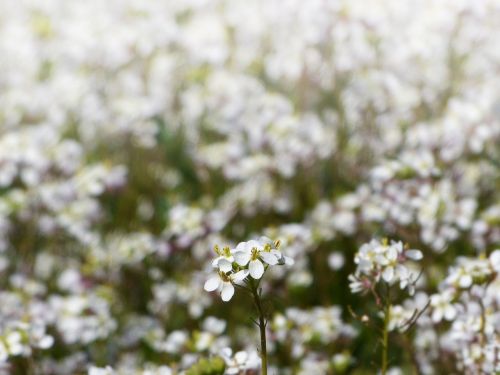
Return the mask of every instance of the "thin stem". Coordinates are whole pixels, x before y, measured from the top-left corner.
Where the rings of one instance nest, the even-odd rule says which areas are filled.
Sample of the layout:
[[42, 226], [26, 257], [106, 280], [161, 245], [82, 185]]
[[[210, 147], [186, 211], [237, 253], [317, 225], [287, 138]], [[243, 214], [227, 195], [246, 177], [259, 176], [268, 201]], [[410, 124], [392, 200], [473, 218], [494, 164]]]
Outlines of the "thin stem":
[[381, 370], [381, 374], [386, 375], [388, 366], [388, 358], [389, 332], [390, 312], [391, 308], [390, 297], [390, 287], [388, 284], [387, 289], [387, 297], [385, 301], [384, 317], [384, 321], [382, 337], [382, 347]]
[[258, 286], [252, 280], [251, 287], [255, 305], [258, 312], [259, 320], [258, 324], [260, 332], [260, 343], [261, 349], [260, 347], [261, 361], [261, 375], [267, 375], [267, 356], [266, 333], [266, 324], [265, 317], [262, 306], [260, 292]]

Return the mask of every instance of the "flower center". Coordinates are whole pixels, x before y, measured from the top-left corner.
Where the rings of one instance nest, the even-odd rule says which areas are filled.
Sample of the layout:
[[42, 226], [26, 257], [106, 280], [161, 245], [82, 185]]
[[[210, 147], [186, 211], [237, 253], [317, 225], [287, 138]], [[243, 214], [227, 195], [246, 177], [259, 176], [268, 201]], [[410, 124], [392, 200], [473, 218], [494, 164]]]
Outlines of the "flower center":
[[214, 248], [214, 252], [219, 256], [221, 256], [221, 254], [222, 256], [221, 251], [218, 245], [215, 245]]
[[251, 253], [251, 259], [254, 260], [258, 259], [259, 255], [259, 251], [256, 247], [252, 248]]
[[231, 282], [231, 277], [225, 273], [221, 271], [219, 271], [219, 275], [222, 281], [225, 282]]

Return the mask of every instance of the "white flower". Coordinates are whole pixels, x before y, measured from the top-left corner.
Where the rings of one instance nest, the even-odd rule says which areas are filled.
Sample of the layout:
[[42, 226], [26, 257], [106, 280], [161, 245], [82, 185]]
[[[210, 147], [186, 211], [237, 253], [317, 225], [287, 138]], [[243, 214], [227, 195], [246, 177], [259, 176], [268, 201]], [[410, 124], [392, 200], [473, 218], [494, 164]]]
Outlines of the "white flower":
[[210, 278], [206, 281], [204, 285], [204, 289], [209, 292], [217, 290], [221, 293], [221, 297], [224, 302], [226, 302], [230, 300], [234, 294], [234, 288], [233, 283], [237, 283], [242, 281], [248, 276], [249, 270], [242, 270], [235, 273], [229, 273], [229, 274], [219, 271], [217, 275]]
[[294, 264], [290, 257], [285, 257], [280, 251], [273, 249], [270, 244], [263, 241], [259, 241], [251, 240], [251, 241], [239, 243], [234, 252], [234, 260], [241, 266], [248, 266], [250, 274], [254, 279], [260, 279], [263, 275], [265, 271], [265, 264], [273, 266], [280, 264]]
[[212, 261], [212, 266], [219, 269], [221, 271], [226, 273], [231, 271], [232, 269], [232, 262], [234, 262], [234, 258], [229, 247], [224, 247], [221, 251], [217, 244], [214, 248], [214, 250], [219, 256]]
[[430, 301], [430, 305], [432, 308], [432, 319], [435, 323], [439, 323], [443, 318], [451, 322], [457, 315], [457, 311], [453, 303], [453, 292], [450, 290], [446, 290], [439, 294], [435, 294], [431, 296]]
[[333, 270], [339, 270], [343, 267], [345, 263], [345, 259], [343, 254], [339, 252], [334, 252], [329, 255], [328, 259], [328, 263], [329, 267]]
[[22, 354], [25, 348], [22, 341], [22, 337], [21, 333], [17, 331], [14, 331], [6, 335], [5, 341], [6, 341], [9, 353], [14, 356]]
[[400, 289], [408, 289], [411, 296], [414, 292], [414, 286], [419, 276], [413, 271], [408, 268], [405, 264], [409, 259], [416, 261], [422, 259], [423, 256], [421, 251], [413, 249], [406, 249], [402, 242], [388, 241], [387, 240], [379, 241], [374, 239], [368, 243], [362, 245], [356, 254], [354, 261], [358, 265], [354, 275], [349, 278], [351, 291], [354, 293], [367, 289], [372, 285], [381, 279], [390, 284], [400, 282]]
[[247, 370], [251, 370], [256, 369], [260, 366], [260, 360], [258, 354], [255, 352], [251, 352], [241, 351], [237, 352], [233, 355], [231, 348], [225, 348], [221, 350], [220, 354], [226, 363], [227, 368], [225, 374], [230, 375], [234, 375], [239, 374]]
[[112, 367], [108, 366], [107, 366], [104, 368], [94, 367], [96, 366], [91, 366], [88, 371], [88, 375], [111, 375], [115, 374], [115, 372]]
[[359, 293], [369, 289], [371, 285], [371, 284], [368, 279], [364, 278], [364, 279], [359, 278], [357, 275], [352, 274], [348, 276], [349, 283], [349, 287], [350, 287], [352, 293]]
[[495, 261], [496, 254], [491, 254], [490, 259], [482, 258], [477, 258], [459, 257], [457, 260], [457, 266], [451, 268], [448, 276], [445, 281], [446, 285], [453, 287], [458, 287], [464, 289], [468, 289], [474, 284], [480, 285], [484, 283], [492, 277], [494, 273], [494, 266], [492, 263], [491, 258]]

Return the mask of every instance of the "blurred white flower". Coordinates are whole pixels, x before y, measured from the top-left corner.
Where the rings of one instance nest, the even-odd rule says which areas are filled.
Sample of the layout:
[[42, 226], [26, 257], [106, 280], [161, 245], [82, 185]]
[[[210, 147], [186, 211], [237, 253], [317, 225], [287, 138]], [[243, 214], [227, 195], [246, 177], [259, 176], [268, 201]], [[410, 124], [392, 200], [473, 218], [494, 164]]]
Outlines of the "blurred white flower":
[[417, 261], [422, 259], [422, 252], [419, 250], [405, 248], [402, 242], [389, 241], [387, 240], [379, 241], [374, 239], [370, 243], [363, 244], [355, 256], [354, 261], [357, 265], [355, 273], [349, 276], [351, 291], [354, 293], [369, 289], [381, 279], [387, 283], [392, 284], [399, 281], [401, 289], [408, 289], [410, 295], [414, 294], [414, 286], [418, 278], [418, 274], [412, 269], [407, 266], [406, 262], [409, 260]]

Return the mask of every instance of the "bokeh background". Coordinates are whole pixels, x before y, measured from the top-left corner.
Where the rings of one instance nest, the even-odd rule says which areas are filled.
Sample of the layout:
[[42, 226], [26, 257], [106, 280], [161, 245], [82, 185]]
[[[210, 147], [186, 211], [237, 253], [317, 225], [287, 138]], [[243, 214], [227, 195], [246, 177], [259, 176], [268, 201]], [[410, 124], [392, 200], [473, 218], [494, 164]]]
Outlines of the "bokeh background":
[[[283, 250], [296, 264], [265, 275], [264, 292], [269, 298], [269, 347], [273, 374], [376, 374], [379, 332], [361, 325], [348, 310], [371, 314], [377, 309], [371, 297], [350, 294], [347, 276], [354, 271], [353, 257], [360, 245], [377, 236], [403, 240], [424, 253], [417, 299], [435, 293], [458, 256], [486, 255], [500, 246], [500, 2], [496, 0], [369, 0], [158, 0], [42, 0], [0, 0], [0, 358], [4, 374], [85, 374], [91, 366], [112, 366], [118, 374], [175, 374], [199, 360], [242, 350], [255, 357], [258, 344], [251, 302], [239, 292], [228, 304], [203, 290], [215, 244], [229, 245], [262, 235], [281, 240]], [[466, 373], [455, 348], [446, 339], [453, 327], [446, 323], [415, 328], [402, 342], [395, 336], [391, 359], [394, 373]]]

